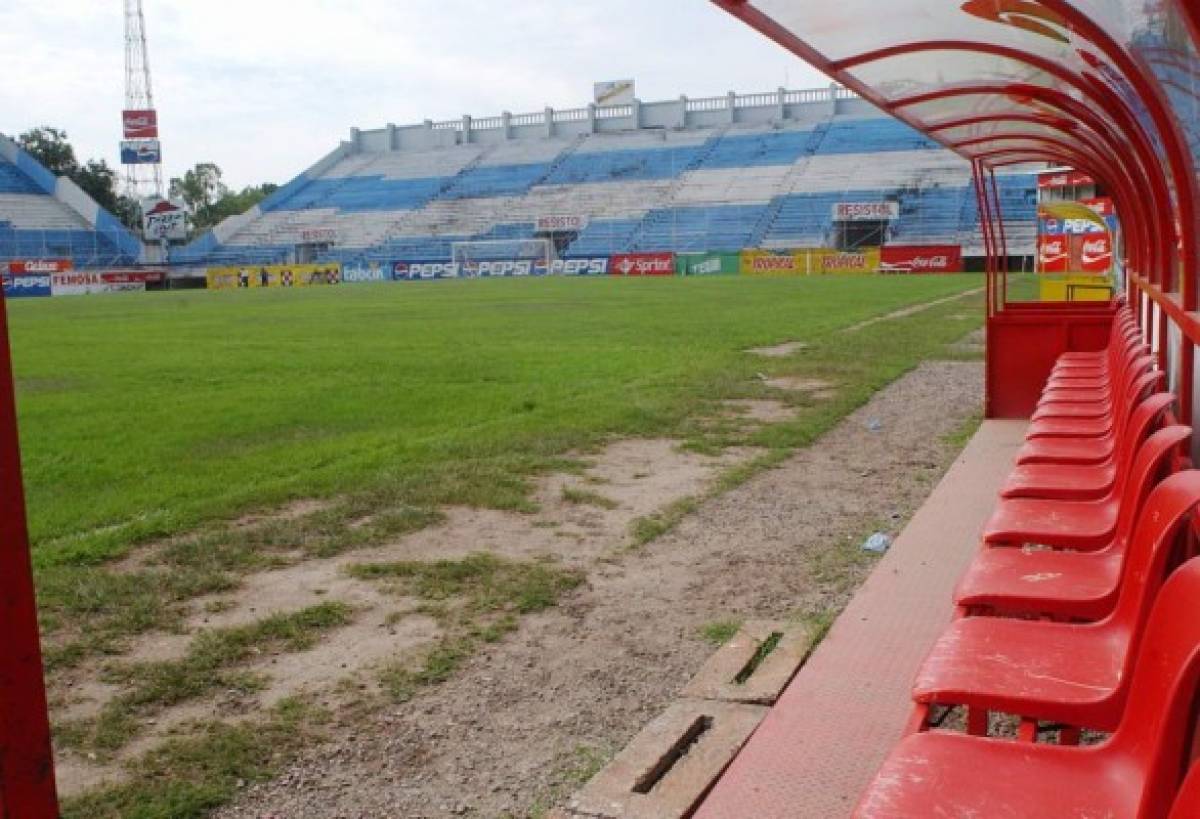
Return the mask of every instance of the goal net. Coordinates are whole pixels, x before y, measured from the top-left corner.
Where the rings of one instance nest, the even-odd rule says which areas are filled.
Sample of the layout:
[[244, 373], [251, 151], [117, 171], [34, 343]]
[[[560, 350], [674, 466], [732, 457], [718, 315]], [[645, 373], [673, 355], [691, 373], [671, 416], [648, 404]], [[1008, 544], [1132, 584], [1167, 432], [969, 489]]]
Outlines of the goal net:
[[544, 238], [532, 239], [519, 239], [484, 240], [455, 242], [451, 244], [452, 260], [462, 276], [476, 277], [544, 275], [549, 273], [554, 256], [552, 241]]

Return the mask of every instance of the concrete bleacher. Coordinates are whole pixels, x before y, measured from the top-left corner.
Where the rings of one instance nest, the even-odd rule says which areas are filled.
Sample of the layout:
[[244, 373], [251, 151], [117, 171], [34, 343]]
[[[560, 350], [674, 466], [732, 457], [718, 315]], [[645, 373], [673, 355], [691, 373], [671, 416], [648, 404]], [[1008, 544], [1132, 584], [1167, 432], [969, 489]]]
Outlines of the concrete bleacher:
[[[956, 155], [858, 100], [831, 95], [829, 104], [812, 101], [789, 108], [789, 93], [748, 96], [745, 110], [731, 96], [725, 122], [710, 116], [725, 98], [681, 103], [683, 125], [652, 128], [630, 108], [515, 116], [480, 123], [426, 123], [421, 144], [404, 148], [409, 128], [359, 134], [249, 213], [236, 217], [175, 255], [178, 260], [195, 263], [287, 261], [310, 229], [334, 229], [338, 240], [318, 258], [344, 261], [445, 260], [454, 242], [532, 237], [537, 216], [570, 214], [587, 217], [588, 225], [565, 247], [565, 255], [582, 256], [653, 250], [694, 251], [820, 245], [830, 241], [835, 203], [899, 201], [901, 215], [890, 231], [894, 242], [970, 244], [979, 231], [969, 166]], [[1036, 218], [1032, 177], [1022, 177], [1001, 194], [1013, 227], [1010, 240], [1015, 252], [1032, 253]], [[639, 127], [616, 127], [615, 115], [632, 117]], [[537, 118], [541, 132], [527, 134]]]
[[141, 244], [116, 218], [102, 209], [69, 180], [57, 178], [9, 139], [0, 135], [0, 261], [31, 259], [69, 259], [78, 268], [134, 264], [141, 259]]

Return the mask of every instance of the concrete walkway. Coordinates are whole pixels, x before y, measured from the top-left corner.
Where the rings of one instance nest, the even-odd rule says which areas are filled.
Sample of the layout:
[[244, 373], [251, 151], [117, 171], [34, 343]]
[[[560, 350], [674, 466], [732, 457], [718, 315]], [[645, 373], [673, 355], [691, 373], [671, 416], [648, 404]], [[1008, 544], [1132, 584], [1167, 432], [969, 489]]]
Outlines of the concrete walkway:
[[910, 686], [919, 664], [952, 615], [951, 590], [977, 550], [978, 536], [996, 502], [998, 489], [1007, 476], [1026, 429], [1025, 421], [986, 421], [843, 612], [827, 636], [695, 813], [695, 819], [793, 819], [846, 817], [900, 735], [912, 713]]

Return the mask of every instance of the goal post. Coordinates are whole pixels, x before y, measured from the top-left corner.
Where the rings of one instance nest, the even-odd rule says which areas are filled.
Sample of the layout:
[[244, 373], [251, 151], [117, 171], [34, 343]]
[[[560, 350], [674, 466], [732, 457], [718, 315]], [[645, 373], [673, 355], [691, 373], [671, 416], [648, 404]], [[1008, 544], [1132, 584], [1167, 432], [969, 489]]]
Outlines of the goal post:
[[544, 275], [550, 271], [554, 256], [553, 241], [545, 238], [483, 240], [452, 242], [451, 247], [452, 261], [464, 277]]

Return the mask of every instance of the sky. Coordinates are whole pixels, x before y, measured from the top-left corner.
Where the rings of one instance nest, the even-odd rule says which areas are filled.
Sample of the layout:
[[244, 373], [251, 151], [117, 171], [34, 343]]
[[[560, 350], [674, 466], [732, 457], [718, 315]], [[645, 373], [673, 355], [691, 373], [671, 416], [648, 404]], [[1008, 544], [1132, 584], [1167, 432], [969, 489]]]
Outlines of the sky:
[[[231, 187], [289, 180], [345, 140], [351, 127], [370, 128], [458, 118], [467, 113], [480, 117], [587, 105], [595, 81], [634, 78], [642, 101], [772, 90], [826, 86], [828, 79], [704, 0], [358, 0], [144, 0], [149, 59], [164, 156], [164, 177], [177, 176], [198, 162], [217, 162]], [[116, 167], [124, 93], [124, 6], [117, 0], [4, 0], [0, 5], [0, 132], [13, 136], [33, 126], [50, 125], [66, 130], [80, 159], [103, 158]]]

